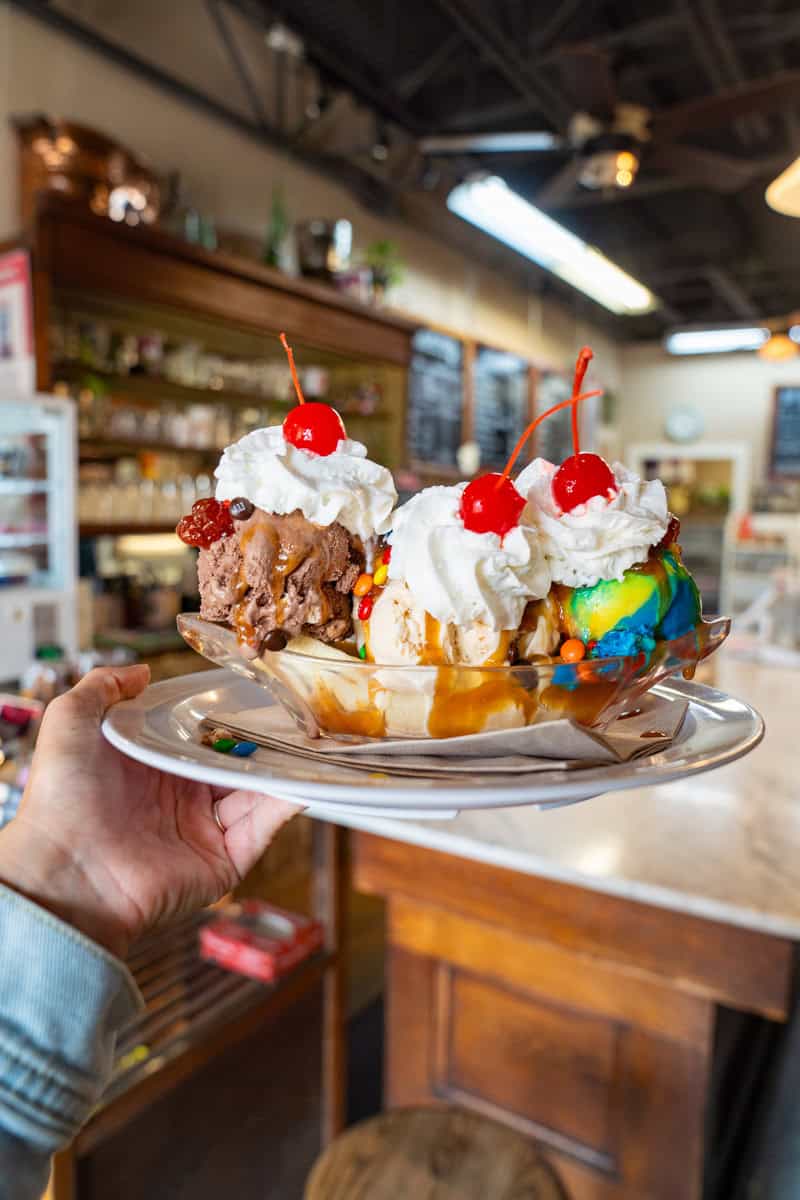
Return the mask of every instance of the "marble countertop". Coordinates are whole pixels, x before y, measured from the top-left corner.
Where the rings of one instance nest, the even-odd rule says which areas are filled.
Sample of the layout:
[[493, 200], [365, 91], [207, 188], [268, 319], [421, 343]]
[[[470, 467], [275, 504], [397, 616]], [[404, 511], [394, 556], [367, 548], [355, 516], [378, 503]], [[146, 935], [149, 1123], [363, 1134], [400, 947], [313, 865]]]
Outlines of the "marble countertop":
[[543, 812], [529, 807], [464, 812], [451, 821], [391, 820], [353, 817], [342, 823], [384, 836], [647, 903], [800, 940], [800, 723], [793, 698], [800, 688], [800, 672], [736, 660], [722, 650], [714, 662], [713, 684], [751, 703], [766, 719], [764, 742], [748, 756], [724, 768], [671, 784], [609, 794], [572, 806]]

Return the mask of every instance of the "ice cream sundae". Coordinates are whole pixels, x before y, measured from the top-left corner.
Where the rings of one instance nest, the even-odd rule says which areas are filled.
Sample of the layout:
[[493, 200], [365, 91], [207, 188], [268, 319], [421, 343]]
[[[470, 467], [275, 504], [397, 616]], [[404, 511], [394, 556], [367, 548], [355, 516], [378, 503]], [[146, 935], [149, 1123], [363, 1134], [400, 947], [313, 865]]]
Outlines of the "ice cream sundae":
[[[564, 714], [592, 723], [611, 710], [626, 689], [649, 687], [659, 674], [693, 664], [707, 649], [697, 587], [681, 560], [678, 521], [669, 513], [664, 487], [580, 449], [577, 409], [591, 393], [581, 390], [592, 351], [580, 351], [571, 397], [540, 415], [523, 434], [504, 470], [450, 486], [427, 487], [395, 511], [396, 495], [390, 472], [367, 459], [365, 447], [348, 440], [340, 416], [325, 404], [305, 404], [287, 345], [299, 403], [281, 427], [255, 431], [225, 451], [216, 472], [216, 497], [199, 503], [177, 529], [184, 541], [200, 547], [198, 567], [202, 617], [235, 633], [239, 654], [270, 678], [306, 728], [341, 736], [448, 736], [518, 726]], [[513, 480], [513, 466], [527, 438], [540, 422], [567, 406], [572, 410], [574, 452], [560, 467], [537, 457]]]

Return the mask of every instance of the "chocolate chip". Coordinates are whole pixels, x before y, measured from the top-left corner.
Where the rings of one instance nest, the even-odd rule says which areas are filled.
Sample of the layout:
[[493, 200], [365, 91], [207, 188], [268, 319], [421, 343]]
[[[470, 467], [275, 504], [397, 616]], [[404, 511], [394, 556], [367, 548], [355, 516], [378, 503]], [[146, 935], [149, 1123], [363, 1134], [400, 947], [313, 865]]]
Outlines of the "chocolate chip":
[[229, 507], [230, 515], [237, 520], [243, 521], [248, 519], [254, 513], [254, 506], [250, 501], [243, 497], [237, 497], [232, 500]]
[[270, 632], [263, 641], [263, 648], [269, 651], [279, 651], [285, 648], [288, 639], [282, 631], [275, 629]]

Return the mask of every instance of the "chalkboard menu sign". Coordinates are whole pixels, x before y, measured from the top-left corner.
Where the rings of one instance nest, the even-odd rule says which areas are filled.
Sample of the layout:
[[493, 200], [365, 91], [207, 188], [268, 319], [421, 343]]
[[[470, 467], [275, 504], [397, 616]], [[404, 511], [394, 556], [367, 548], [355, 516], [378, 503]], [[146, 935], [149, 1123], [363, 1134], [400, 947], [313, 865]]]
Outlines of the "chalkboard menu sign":
[[457, 452], [462, 440], [463, 394], [463, 346], [458, 340], [431, 330], [421, 329], [414, 333], [409, 378], [409, 401], [407, 425], [408, 449], [410, 459], [427, 463], [456, 466]]
[[773, 434], [771, 451], [770, 474], [776, 478], [800, 478], [800, 386], [777, 386], [774, 396]]
[[[564, 409], [545, 420], [538, 428], [535, 435], [535, 454], [554, 463], [560, 463], [572, 453], [571, 409]], [[569, 398], [571, 394], [571, 380], [555, 371], [547, 371], [540, 374], [536, 396], [536, 414], [541, 414], [553, 406]]]
[[478, 349], [475, 360], [474, 381], [475, 410], [474, 417], [474, 435], [481, 451], [481, 469], [489, 469], [504, 466], [519, 438], [529, 423], [529, 364], [518, 356], [484, 347]]

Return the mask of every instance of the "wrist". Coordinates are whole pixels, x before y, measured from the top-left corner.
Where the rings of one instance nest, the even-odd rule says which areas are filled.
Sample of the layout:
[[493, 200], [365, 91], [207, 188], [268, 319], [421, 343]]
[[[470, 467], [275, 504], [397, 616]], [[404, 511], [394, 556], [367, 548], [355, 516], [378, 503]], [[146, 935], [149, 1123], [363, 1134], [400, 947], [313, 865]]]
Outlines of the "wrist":
[[17, 816], [0, 834], [0, 882], [51, 913], [121, 959], [125, 957], [129, 943], [128, 931], [109, 911], [98, 888], [93, 883], [88, 872], [65, 850], [37, 830], [27, 829], [23, 817]]

